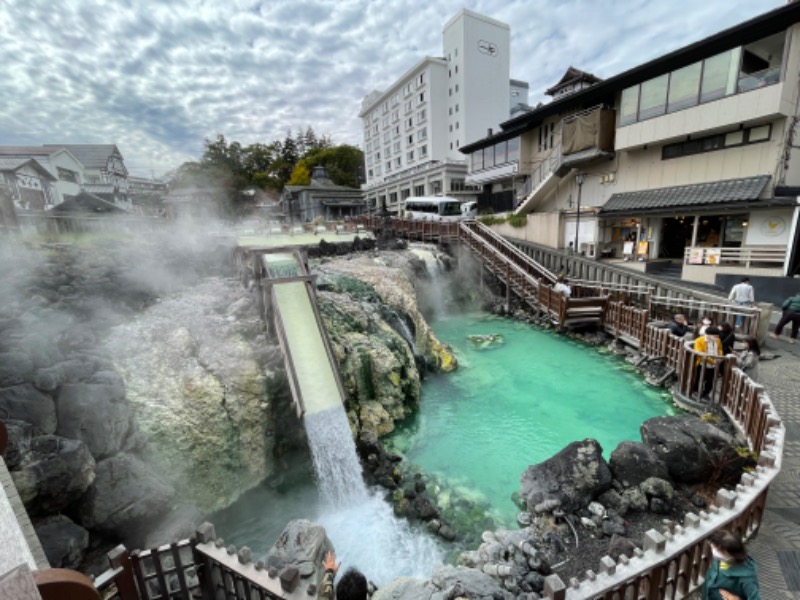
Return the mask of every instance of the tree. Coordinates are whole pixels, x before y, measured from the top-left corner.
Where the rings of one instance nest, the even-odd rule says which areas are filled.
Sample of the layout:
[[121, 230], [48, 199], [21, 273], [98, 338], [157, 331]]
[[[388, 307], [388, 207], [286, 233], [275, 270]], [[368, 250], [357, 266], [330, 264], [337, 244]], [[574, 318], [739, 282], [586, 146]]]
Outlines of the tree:
[[305, 163], [305, 160], [301, 160], [296, 165], [287, 184], [287, 185], [302, 186], [308, 186], [311, 178], [309, 170]]
[[354, 146], [346, 145], [341, 145], [324, 148], [319, 148], [309, 154], [305, 159], [309, 172], [316, 166], [324, 166], [331, 180], [338, 185], [357, 188], [360, 184], [359, 177], [359, 171], [363, 163], [363, 152]]

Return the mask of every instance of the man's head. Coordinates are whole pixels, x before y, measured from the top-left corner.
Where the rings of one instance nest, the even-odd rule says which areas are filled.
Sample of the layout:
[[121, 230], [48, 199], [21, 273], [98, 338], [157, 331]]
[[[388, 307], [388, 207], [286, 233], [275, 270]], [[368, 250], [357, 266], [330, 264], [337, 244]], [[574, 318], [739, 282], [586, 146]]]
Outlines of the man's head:
[[716, 327], [708, 327], [705, 332], [705, 335], [710, 336], [708, 335], [715, 336], [719, 336], [720, 334], [720, 330]]
[[674, 317], [675, 322], [682, 324], [686, 324], [686, 319], [684, 315], [682, 314], [675, 314]]
[[367, 600], [368, 584], [366, 578], [361, 572], [356, 569], [351, 567], [342, 575], [336, 586], [336, 596], [337, 600]]
[[742, 283], [748, 283], [750, 282], [749, 277], [743, 277], [741, 280]]

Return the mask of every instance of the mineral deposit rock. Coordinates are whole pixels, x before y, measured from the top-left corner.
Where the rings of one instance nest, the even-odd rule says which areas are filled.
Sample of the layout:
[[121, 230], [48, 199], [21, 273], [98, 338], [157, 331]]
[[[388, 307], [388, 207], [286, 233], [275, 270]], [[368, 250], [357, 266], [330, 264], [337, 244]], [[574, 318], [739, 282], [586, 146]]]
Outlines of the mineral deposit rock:
[[654, 450], [642, 443], [629, 441], [622, 441], [610, 455], [609, 466], [615, 479], [619, 481], [624, 487], [636, 486], [649, 477], [653, 476], [663, 479], [669, 479], [667, 467]]
[[89, 543], [89, 532], [73, 522], [67, 517], [63, 515], [55, 515], [44, 519], [35, 524], [35, 530], [44, 550], [46, 556], [51, 567], [58, 568], [77, 569], [81, 563]]
[[52, 399], [35, 388], [30, 384], [26, 383], [0, 389], [0, 413], [4, 418], [18, 420], [27, 422], [34, 426], [39, 433], [50, 434], [55, 433], [57, 422], [55, 405]]

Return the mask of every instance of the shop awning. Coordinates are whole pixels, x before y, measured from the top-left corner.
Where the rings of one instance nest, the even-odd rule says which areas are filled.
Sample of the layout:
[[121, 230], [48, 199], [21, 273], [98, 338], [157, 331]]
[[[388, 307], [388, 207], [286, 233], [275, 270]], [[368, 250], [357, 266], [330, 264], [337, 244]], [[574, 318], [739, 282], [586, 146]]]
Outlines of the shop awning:
[[601, 216], [620, 216], [624, 214], [632, 215], [645, 213], [701, 210], [705, 207], [720, 207], [724, 205], [751, 203], [758, 200], [772, 177], [768, 174], [751, 177], [638, 191], [613, 194], [600, 210]]

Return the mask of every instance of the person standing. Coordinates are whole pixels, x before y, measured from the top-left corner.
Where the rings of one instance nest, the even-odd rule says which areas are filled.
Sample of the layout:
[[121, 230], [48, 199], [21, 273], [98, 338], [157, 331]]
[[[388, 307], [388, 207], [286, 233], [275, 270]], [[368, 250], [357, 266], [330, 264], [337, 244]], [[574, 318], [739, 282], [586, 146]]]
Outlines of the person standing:
[[567, 280], [565, 279], [563, 275], [559, 275], [555, 284], [553, 287], [553, 291], [564, 294], [564, 296], [569, 297], [571, 296], [571, 287], [567, 284]]
[[[748, 277], [743, 277], [741, 282], [733, 286], [729, 295], [729, 300], [740, 306], [751, 306], [755, 303], [754, 296], [754, 290]], [[743, 315], [737, 315], [735, 325], [737, 329], [742, 327], [743, 320]]]
[[726, 322], [719, 325], [723, 356], [724, 355], [732, 354], [735, 341], [736, 341], [735, 332], [729, 323]]
[[760, 594], [755, 561], [747, 555], [741, 537], [736, 533], [725, 530], [720, 530], [711, 534], [708, 539], [713, 556], [713, 560], [706, 574], [702, 590], [702, 600], [760, 600]]
[[678, 337], [684, 337], [688, 330], [688, 324], [684, 315], [682, 314], [675, 314], [672, 321], [669, 324], [670, 332], [674, 335]]
[[775, 339], [779, 339], [784, 326], [791, 321], [792, 327], [789, 343], [794, 344], [798, 336], [798, 330], [800, 330], [800, 292], [786, 299], [782, 305], [783, 315], [776, 326], [775, 331], [769, 335]]
[[719, 359], [723, 356], [722, 351], [722, 345], [719, 338], [720, 332], [716, 327], [709, 326], [702, 335], [695, 340], [693, 346], [694, 350], [708, 356], [698, 356], [695, 365], [695, 378], [693, 388], [694, 392], [700, 389], [702, 380], [702, 399], [709, 399], [712, 389]]
[[750, 336], [745, 339], [747, 347], [738, 357], [738, 365], [750, 378], [753, 382], [758, 382], [759, 374], [759, 369], [760, 347], [756, 339]]

